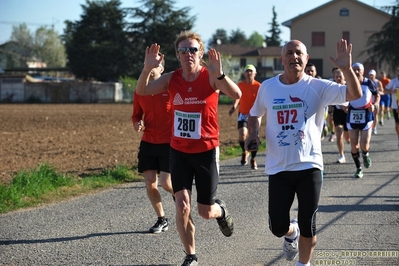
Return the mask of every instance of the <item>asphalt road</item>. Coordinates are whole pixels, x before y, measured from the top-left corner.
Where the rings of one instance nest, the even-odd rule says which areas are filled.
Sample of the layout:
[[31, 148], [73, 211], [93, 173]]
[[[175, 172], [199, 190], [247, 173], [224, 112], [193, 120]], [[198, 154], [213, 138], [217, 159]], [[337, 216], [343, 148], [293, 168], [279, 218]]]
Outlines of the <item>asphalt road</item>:
[[[174, 206], [171, 196], [162, 191], [165, 209], [171, 224], [167, 232], [155, 235], [147, 233], [148, 228], [155, 222], [155, 215], [146, 196], [144, 182], [127, 184], [95, 194], [84, 196], [60, 203], [0, 215], [0, 265], [133, 265], [137, 266], [162, 265], [181, 265], [185, 255], [176, 230], [174, 215]], [[371, 156], [373, 163], [365, 172], [363, 179], [354, 179], [355, 167], [349, 152], [349, 145], [345, 146], [347, 163], [342, 165], [333, 163], [337, 160], [337, 144], [328, 142], [327, 138], [323, 140], [323, 148], [325, 165], [324, 182], [317, 219], [318, 241], [311, 265], [399, 265], [398, 253], [399, 249], [399, 150], [395, 133], [393, 119], [385, 121], [385, 126], [378, 128], [380, 134], [372, 136]], [[226, 202], [235, 222], [235, 231], [232, 237], [227, 238], [222, 235], [215, 220], [207, 221], [199, 217], [194, 208], [193, 216], [196, 226], [196, 247], [200, 265], [296, 265], [282, 258], [282, 239], [274, 237], [268, 229], [267, 212], [267, 199], [268, 181], [263, 171], [265, 154], [259, 154], [258, 159], [259, 170], [252, 171], [249, 166], [239, 166], [239, 158], [223, 161], [220, 168], [221, 175], [218, 196]], [[291, 216], [295, 217], [297, 209], [294, 202]], [[194, 190], [193, 195], [195, 200], [196, 194]]]

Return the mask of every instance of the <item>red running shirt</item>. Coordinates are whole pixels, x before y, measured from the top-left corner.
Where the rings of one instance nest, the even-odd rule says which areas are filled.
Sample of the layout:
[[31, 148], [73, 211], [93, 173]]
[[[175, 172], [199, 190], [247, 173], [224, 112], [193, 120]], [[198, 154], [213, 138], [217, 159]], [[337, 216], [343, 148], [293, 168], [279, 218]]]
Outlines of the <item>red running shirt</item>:
[[259, 88], [261, 85], [258, 81], [254, 80], [251, 84], [248, 84], [244, 81], [242, 81], [237, 84], [240, 89], [242, 93], [239, 104], [239, 113], [245, 114], [248, 115], [255, 101]]
[[189, 82], [185, 81], [182, 76], [182, 69], [176, 70], [172, 75], [169, 85], [169, 89], [174, 117], [173, 122], [171, 142], [171, 146], [176, 150], [187, 153], [198, 153], [210, 150], [219, 146], [218, 105], [219, 93], [212, 88], [209, 81], [209, 74], [205, 67], [202, 67], [200, 74], [195, 81]]
[[142, 140], [154, 144], [163, 144], [170, 143], [173, 114], [171, 108], [169, 93], [168, 92], [164, 92], [154, 95], [138, 95], [135, 90], [134, 94], [133, 105], [133, 109], [132, 120], [133, 124], [143, 119], [145, 129], [143, 132]]

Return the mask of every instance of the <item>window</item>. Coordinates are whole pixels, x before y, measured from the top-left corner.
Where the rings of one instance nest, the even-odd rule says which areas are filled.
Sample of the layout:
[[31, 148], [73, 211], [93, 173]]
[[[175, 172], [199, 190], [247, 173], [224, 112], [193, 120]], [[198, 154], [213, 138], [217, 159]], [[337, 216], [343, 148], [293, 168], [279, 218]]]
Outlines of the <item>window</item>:
[[342, 8], [340, 11], [340, 16], [349, 16], [349, 10], [346, 8]]
[[280, 58], [274, 58], [274, 70], [280, 70], [278, 71], [283, 70], [284, 70], [284, 68], [281, 62]]
[[312, 46], [325, 46], [325, 32], [312, 32]]
[[247, 58], [240, 58], [240, 67], [245, 67], [247, 63], [245, 62], [247, 62], [246, 59]]
[[349, 31], [343, 31], [342, 34], [342, 39], [346, 40], [348, 44], [350, 41], [350, 35]]

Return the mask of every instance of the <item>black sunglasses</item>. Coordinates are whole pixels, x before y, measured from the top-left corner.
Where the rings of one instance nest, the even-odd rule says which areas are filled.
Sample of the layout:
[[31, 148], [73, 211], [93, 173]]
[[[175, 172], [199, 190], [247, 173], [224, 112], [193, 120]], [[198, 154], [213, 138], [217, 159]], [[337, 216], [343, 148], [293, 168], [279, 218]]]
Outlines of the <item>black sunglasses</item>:
[[189, 52], [190, 54], [194, 54], [200, 50], [196, 47], [180, 47], [177, 49], [177, 53], [178, 52], [182, 54], [185, 54]]

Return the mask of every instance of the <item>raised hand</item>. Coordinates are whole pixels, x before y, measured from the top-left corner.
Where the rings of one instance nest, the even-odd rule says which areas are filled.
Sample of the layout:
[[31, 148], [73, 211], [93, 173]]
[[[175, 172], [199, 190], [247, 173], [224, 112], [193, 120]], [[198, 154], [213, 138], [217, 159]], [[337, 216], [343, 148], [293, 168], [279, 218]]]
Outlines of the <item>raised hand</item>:
[[147, 45], [145, 52], [145, 59], [144, 63], [146, 68], [151, 69], [158, 67], [161, 63], [164, 57], [164, 55], [159, 53], [160, 49], [160, 44], [159, 46], [156, 42], [149, 47]]
[[336, 56], [335, 58], [330, 56], [329, 58], [332, 63], [337, 67], [342, 70], [348, 69], [351, 67], [352, 63], [352, 54], [351, 56], [352, 48], [352, 44], [348, 45], [346, 40], [342, 39], [336, 43]]
[[207, 68], [209, 72], [213, 74], [214, 76], [219, 77], [222, 73], [222, 64], [221, 57], [220, 53], [215, 50], [216, 49], [211, 48], [208, 52], [208, 56], [209, 62], [207, 63], [203, 61], [202, 64], [203, 65]]

